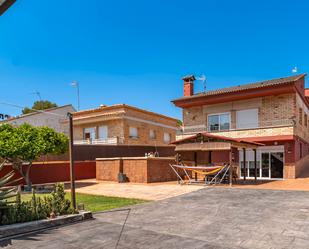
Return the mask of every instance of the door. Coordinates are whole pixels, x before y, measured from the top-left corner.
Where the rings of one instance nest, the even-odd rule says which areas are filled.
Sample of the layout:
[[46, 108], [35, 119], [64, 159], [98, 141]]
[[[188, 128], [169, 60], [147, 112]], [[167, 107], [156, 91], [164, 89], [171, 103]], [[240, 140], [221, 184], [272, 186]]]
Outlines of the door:
[[270, 157], [271, 171], [271, 178], [283, 178], [283, 153], [279, 152], [275, 152], [277, 153], [270, 153]]
[[269, 152], [263, 153], [262, 152], [261, 169], [261, 177], [264, 178], [269, 178], [270, 176], [270, 161], [269, 154], [270, 156]]

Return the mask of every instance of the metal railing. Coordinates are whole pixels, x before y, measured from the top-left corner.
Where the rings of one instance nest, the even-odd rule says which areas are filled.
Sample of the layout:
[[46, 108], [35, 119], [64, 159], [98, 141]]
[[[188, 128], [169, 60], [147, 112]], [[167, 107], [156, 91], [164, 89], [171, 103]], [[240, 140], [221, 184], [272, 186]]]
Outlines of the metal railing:
[[177, 131], [177, 135], [190, 134], [192, 134], [202, 132], [226, 132], [233, 131], [248, 130], [263, 129], [281, 127], [290, 126], [294, 126], [296, 122], [292, 119], [284, 119], [282, 120], [272, 120], [260, 121], [258, 126], [249, 123], [247, 124], [248, 128], [237, 128], [237, 125], [232, 123], [229, 129], [219, 130], [210, 130], [209, 128], [206, 124], [191, 126], [185, 126], [181, 129]]
[[117, 137], [112, 137], [114, 138], [98, 139], [94, 139], [78, 140], [74, 140], [74, 144], [79, 145], [113, 145], [122, 144], [123, 142], [123, 138]]

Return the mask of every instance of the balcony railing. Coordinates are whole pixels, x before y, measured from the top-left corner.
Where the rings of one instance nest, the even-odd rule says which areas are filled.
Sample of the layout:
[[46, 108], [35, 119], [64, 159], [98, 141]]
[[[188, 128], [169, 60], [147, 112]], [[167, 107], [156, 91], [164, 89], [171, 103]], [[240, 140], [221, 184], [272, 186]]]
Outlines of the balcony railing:
[[124, 139], [119, 137], [114, 137], [112, 138], [100, 139], [96, 139], [78, 140], [74, 140], [74, 144], [77, 145], [113, 145], [122, 144]]
[[[237, 129], [235, 124], [230, 125], [230, 129], [226, 130], [210, 130], [208, 126], [206, 124], [204, 125], [189, 126], [185, 126], [181, 129], [177, 131], [177, 135], [192, 134], [203, 132], [224, 132], [233, 131], [248, 130], [263, 129], [279, 127], [294, 126], [296, 122], [292, 119], [284, 119], [282, 120], [276, 120], [262, 121], [258, 123], [260, 124], [256, 127], [253, 126], [248, 123], [247, 125], [251, 127], [249, 128], [238, 128]], [[232, 127], [234, 127], [236, 128], [232, 128]]]

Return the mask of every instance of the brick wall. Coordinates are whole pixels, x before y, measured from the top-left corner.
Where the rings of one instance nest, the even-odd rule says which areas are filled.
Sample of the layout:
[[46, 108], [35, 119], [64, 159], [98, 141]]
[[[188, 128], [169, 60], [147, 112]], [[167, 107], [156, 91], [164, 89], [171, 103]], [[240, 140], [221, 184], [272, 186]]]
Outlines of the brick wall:
[[[124, 106], [120, 106], [114, 110], [114, 113], [107, 116], [104, 114], [107, 114], [104, 108], [100, 111], [93, 112], [82, 114], [77, 113], [74, 122], [74, 140], [83, 140], [83, 132], [84, 128], [97, 127], [104, 125], [108, 125], [108, 137], [115, 137], [124, 138], [123, 144], [136, 145], [141, 145], [164, 146], [169, 144], [163, 141], [163, 136], [164, 132], [171, 134], [171, 141], [174, 141], [176, 136], [177, 123], [176, 119], [169, 118], [162, 115]], [[130, 138], [129, 127], [134, 127], [138, 129], [138, 138]], [[151, 139], [149, 135], [151, 129], [156, 132], [156, 139]]]
[[83, 132], [85, 128], [87, 128], [96, 127], [96, 128], [98, 132], [99, 126], [106, 125], [108, 126], [108, 137], [112, 138], [113, 137], [124, 137], [123, 124], [123, 120], [119, 119], [114, 119], [116, 120], [107, 120], [103, 122], [102, 121], [98, 122], [90, 122], [86, 124], [83, 124], [74, 126], [74, 139], [77, 140], [83, 140]]
[[[229, 112], [231, 115], [231, 129], [236, 129], [236, 111], [240, 110], [256, 108], [259, 110], [259, 126], [268, 126], [272, 125], [276, 126], [282, 122], [288, 122], [287, 120], [292, 118], [296, 115], [295, 111], [296, 105], [296, 94], [283, 94], [278, 96], [269, 96], [244, 100], [223, 103], [204, 106], [187, 108], [183, 108], [183, 116], [184, 126], [191, 127], [207, 127], [207, 116], [211, 114]], [[218, 132], [218, 135], [233, 137], [251, 137], [262, 136], [285, 135], [290, 135], [294, 132], [292, 124], [289, 127], [271, 128], [243, 130], [223, 132]]]
[[112, 159], [101, 159], [97, 160], [96, 165], [96, 174], [97, 180], [113, 181], [117, 181], [117, 179], [120, 167], [120, 160], [122, 160], [123, 166], [123, 173], [126, 174], [127, 178], [129, 182], [139, 183], [143, 183], [160, 182], [177, 180], [176, 174], [172, 170], [169, 165], [171, 163], [175, 163], [175, 160], [172, 158], [116, 158]]
[[[142, 145], [161, 146], [165, 146], [169, 144], [170, 143], [164, 142], [164, 134], [165, 132], [170, 134], [171, 136], [171, 141], [175, 141], [176, 137], [176, 132], [175, 130], [163, 127], [159, 127], [154, 125], [144, 123], [130, 120], [124, 120], [124, 130], [125, 144], [136, 145]], [[130, 138], [130, 136], [129, 131], [130, 127], [134, 127], [138, 129], [138, 138]], [[156, 134], [156, 138], [151, 140], [150, 135], [150, 130], [154, 130]]]

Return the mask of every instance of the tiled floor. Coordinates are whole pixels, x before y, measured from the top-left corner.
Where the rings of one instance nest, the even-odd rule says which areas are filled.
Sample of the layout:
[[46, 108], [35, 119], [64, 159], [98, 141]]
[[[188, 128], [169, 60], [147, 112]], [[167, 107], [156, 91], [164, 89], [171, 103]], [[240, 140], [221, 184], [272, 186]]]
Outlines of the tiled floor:
[[92, 180], [86, 180], [77, 182], [76, 187], [77, 187], [76, 191], [80, 193], [100, 195], [113, 196], [131, 198], [135, 198], [149, 200], [160, 200], [180, 195], [194, 191], [204, 188], [204, 186], [200, 185], [179, 185], [175, 182], [145, 184], [124, 183], [106, 182], [102, 181], [98, 182], [94, 179]]

